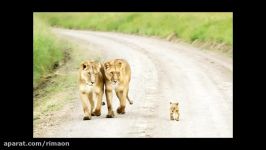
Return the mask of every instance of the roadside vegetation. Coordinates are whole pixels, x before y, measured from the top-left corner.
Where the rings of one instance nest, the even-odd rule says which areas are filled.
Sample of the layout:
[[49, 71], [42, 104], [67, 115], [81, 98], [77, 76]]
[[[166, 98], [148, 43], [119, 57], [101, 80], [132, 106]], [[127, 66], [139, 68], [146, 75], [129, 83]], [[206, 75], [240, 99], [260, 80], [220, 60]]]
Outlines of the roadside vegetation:
[[59, 64], [59, 62], [63, 60], [64, 56], [64, 47], [63, 43], [58, 40], [52, 33], [50, 29], [49, 24], [46, 23], [36, 16], [34, 14], [34, 25], [33, 23], [34, 28], [33, 33], [34, 33], [33, 46], [33, 78], [33, 85], [35, 89], [44, 79], [45, 79], [47, 75], [53, 71]]
[[232, 53], [232, 46], [233, 42], [232, 35], [232, 13], [41, 13], [40, 17], [44, 20], [50, 25], [56, 27], [61, 27], [71, 29], [96, 30], [105, 31], [111, 31], [135, 34], [142, 35], [152, 36], [156, 36], [162, 38], [172, 41], [176, 40], [180, 40], [210, 49], [217, 50], [227, 53]]
[[[92, 52], [90, 47], [79, 45], [75, 43], [70, 41], [62, 36], [58, 36], [53, 34], [50, 34], [52, 38], [62, 45], [63, 53], [62, 59], [59, 62], [59, 66], [54, 69], [51, 69], [48, 74], [44, 74], [45, 77], [49, 76], [49, 79], [43, 77], [40, 79], [42, 83], [38, 88], [34, 89], [33, 93], [34, 97], [33, 106], [33, 117], [34, 135], [42, 135], [45, 128], [60, 123], [60, 118], [65, 118], [69, 113], [74, 106], [75, 102], [79, 99], [78, 90], [78, 73], [79, 67], [81, 62], [88, 59], [101, 60], [103, 56], [95, 52]], [[50, 64], [53, 65], [53, 63]]]
[[[70, 105], [78, 99], [77, 94], [78, 71], [80, 63], [81, 62], [88, 59], [94, 59], [101, 60], [100, 54], [92, 53], [88, 47], [85, 47], [69, 41], [63, 37], [58, 35], [54, 34], [50, 25], [37, 14], [35, 13], [33, 17], [34, 21], [33, 28], [33, 93], [34, 97], [33, 105], [34, 109], [33, 115], [34, 127], [38, 126], [42, 128], [46, 125], [56, 123], [48, 121], [51, 117], [50, 115], [56, 113], [54, 112], [62, 111], [65, 106]], [[62, 113], [58, 113], [59, 115]]]

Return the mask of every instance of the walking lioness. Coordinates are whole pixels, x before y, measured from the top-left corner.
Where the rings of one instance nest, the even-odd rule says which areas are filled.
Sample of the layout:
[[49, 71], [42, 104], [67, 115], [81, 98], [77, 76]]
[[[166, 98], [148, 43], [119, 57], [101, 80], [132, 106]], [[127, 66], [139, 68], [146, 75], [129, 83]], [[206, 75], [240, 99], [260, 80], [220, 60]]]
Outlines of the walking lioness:
[[[79, 71], [79, 84], [80, 96], [82, 103], [84, 114], [84, 116], [83, 120], [90, 120], [92, 115], [100, 116], [101, 114], [102, 97], [104, 92], [104, 85], [101, 63], [100, 63], [93, 61], [85, 61], [81, 63]], [[97, 100], [97, 105], [95, 110], [94, 112], [95, 103]]]
[[134, 102], [130, 100], [128, 96], [129, 87], [129, 83], [131, 78], [131, 70], [129, 65], [127, 61], [122, 59], [116, 59], [114, 60], [108, 61], [104, 63], [104, 73], [105, 87], [105, 91], [107, 103], [108, 111], [107, 118], [113, 118], [114, 114], [112, 106], [112, 90], [115, 90], [117, 96], [120, 102], [120, 106], [117, 109], [117, 113], [121, 114], [125, 114], [126, 100], [127, 99], [131, 105]]

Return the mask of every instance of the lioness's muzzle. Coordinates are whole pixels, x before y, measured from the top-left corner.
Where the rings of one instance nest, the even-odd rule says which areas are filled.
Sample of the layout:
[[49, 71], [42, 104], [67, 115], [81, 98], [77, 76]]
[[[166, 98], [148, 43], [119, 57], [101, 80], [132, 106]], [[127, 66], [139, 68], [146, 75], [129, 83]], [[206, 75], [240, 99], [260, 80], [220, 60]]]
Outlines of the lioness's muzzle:
[[90, 86], [91, 86], [95, 83], [93, 82], [87, 82], [86, 84]]

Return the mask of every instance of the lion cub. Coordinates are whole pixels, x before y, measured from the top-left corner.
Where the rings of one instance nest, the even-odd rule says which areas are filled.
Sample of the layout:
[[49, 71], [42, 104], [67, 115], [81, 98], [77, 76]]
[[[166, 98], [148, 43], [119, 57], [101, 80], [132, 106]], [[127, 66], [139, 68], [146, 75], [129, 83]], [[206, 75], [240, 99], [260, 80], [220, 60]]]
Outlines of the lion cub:
[[[90, 120], [92, 116], [97, 115], [95, 116], [99, 116], [101, 115], [101, 111], [102, 99], [104, 91], [104, 86], [103, 75], [101, 69], [101, 63], [100, 63], [93, 61], [85, 61], [81, 63], [79, 71], [79, 86], [80, 96], [82, 103], [84, 113], [84, 117], [83, 120]], [[96, 101], [97, 103], [95, 111], [94, 110], [95, 105]]]
[[170, 120], [174, 120], [179, 121], [179, 108], [178, 104], [180, 103], [176, 102], [178, 103], [174, 103], [170, 102]]

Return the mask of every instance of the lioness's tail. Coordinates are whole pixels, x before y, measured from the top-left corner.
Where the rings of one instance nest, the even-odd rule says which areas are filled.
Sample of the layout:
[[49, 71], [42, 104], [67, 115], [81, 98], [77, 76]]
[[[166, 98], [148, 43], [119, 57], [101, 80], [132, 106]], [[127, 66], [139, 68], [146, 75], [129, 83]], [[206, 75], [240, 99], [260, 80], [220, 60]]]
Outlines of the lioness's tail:
[[133, 101], [129, 99], [128, 92], [127, 90], [127, 99], [131, 106], [133, 103]]

